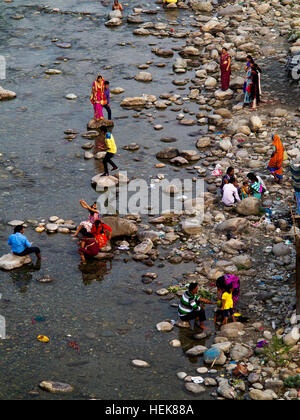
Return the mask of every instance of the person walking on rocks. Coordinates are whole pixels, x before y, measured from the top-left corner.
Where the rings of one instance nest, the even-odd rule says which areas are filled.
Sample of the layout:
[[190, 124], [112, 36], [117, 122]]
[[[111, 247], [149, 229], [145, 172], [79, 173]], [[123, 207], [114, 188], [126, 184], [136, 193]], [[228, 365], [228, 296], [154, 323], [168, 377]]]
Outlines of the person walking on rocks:
[[32, 243], [29, 242], [27, 238], [24, 234], [24, 227], [21, 225], [14, 227], [14, 234], [11, 235], [8, 240], [8, 244], [11, 248], [12, 251], [14, 255], [21, 257], [23, 257], [33, 253], [36, 254], [38, 260], [41, 260], [41, 253], [39, 248], [37, 247], [32, 247]]
[[104, 140], [105, 142], [105, 147], [102, 149], [107, 151], [107, 152], [103, 160], [104, 170], [104, 174], [103, 172], [102, 176], [109, 176], [108, 166], [108, 162], [112, 167], [113, 171], [119, 169], [111, 159], [117, 152], [117, 148], [113, 135], [109, 132], [108, 131], [107, 127], [103, 126], [99, 130], [104, 134], [105, 138]]
[[204, 306], [200, 306], [200, 302], [208, 304], [214, 304], [214, 303], [206, 299], [201, 298], [197, 296], [198, 289], [199, 287], [198, 283], [192, 283], [188, 286], [188, 290], [182, 296], [178, 310], [178, 313], [182, 321], [192, 323], [189, 321], [195, 320], [195, 326], [197, 325], [204, 330], [208, 329], [204, 326], [204, 322], [206, 319], [205, 311], [203, 307]]
[[221, 80], [221, 90], [224, 91], [229, 90], [231, 71], [231, 57], [230, 57], [226, 48], [222, 48], [222, 50], [220, 58]]

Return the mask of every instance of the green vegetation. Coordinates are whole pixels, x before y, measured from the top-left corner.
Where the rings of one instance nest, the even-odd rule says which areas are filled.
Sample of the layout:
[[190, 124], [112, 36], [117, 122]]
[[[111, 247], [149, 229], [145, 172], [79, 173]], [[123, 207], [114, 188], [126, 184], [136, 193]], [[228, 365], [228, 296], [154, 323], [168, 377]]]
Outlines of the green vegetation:
[[275, 336], [272, 339], [268, 346], [265, 346], [264, 349], [263, 353], [266, 360], [268, 361], [272, 360], [274, 362], [279, 366], [285, 366], [290, 360], [287, 355], [288, 351], [289, 353], [290, 347], [285, 344], [284, 343], [282, 339]]
[[300, 389], [300, 375], [295, 375], [297, 376], [291, 376], [287, 377], [284, 381], [284, 385], [288, 388], [293, 388]]

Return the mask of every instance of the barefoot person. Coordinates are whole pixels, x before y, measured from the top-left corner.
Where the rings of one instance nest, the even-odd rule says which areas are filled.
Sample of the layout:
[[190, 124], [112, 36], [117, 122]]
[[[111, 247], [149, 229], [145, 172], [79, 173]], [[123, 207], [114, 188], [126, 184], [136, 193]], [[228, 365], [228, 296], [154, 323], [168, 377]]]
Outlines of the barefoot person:
[[24, 229], [22, 225], [18, 225], [20, 226], [16, 226], [14, 230], [14, 234], [11, 235], [8, 240], [8, 244], [11, 248], [13, 254], [21, 257], [26, 256], [30, 254], [35, 253], [39, 261], [41, 259], [41, 255], [40, 250], [38, 247], [32, 247], [32, 243], [29, 242], [27, 238], [24, 234]]
[[103, 172], [102, 176], [109, 176], [108, 166], [108, 162], [112, 167], [113, 171], [118, 169], [118, 168], [112, 160], [111, 160], [117, 152], [117, 148], [113, 135], [109, 132], [108, 131], [107, 127], [103, 126], [99, 129], [105, 136], [105, 146], [101, 149], [107, 151], [106, 155], [103, 160], [104, 170], [104, 174]]
[[195, 324], [202, 328], [203, 330], [208, 329], [204, 326], [204, 322], [206, 319], [205, 311], [203, 307], [204, 306], [200, 306], [200, 302], [208, 304], [214, 304], [210, 301], [197, 296], [198, 288], [199, 287], [198, 283], [191, 283], [188, 288], [188, 290], [183, 295], [178, 309], [178, 313], [182, 321], [190, 322], [191, 320], [195, 320]]

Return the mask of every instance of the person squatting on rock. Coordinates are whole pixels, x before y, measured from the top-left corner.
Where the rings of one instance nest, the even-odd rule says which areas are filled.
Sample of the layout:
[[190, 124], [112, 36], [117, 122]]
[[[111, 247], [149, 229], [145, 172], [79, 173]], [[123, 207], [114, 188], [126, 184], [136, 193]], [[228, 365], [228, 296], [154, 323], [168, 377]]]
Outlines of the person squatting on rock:
[[203, 306], [204, 305], [200, 306], [200, 302], [208, 304], [214, 304], [214, 303], [206, 299], [201, 298], [197, 296], [199, 285], [196, 283], [191, 283], [189, 286], [187, 291], [182, 296], [178, 310], [178, 313], [182, 321], [191, 323], [189, 322], [195, 319], [195, 326], [198, 325], [203, 330], [207, 329], [204, 324], [206, 317], [205, 311]]

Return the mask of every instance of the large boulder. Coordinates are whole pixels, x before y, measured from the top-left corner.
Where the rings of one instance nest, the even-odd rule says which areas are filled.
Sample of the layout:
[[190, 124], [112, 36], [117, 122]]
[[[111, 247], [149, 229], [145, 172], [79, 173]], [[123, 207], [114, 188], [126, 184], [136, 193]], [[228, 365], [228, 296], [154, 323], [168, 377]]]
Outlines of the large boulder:
[[219, 233], [228, 233], [232, 232], [236, 233], [240, 233], [247, 227], [249, 223], [247, 219], [236, 217], [238, 218], [232, 218], [225, 221], [216, 226], [216, 231]]
[[136, 236], [138, 229], [137, 225], [131, 221], [126, 219], [112, 216], [106, 216], [101, 219], [104, 224], [106, 224], [112, 228], [112, 238], [127, 236]]
[[114, 125], [113, 121], [104, 119], [100, 120], [91, 119], [88, 123], [87, 127], [89, 131], [90, 130], [98, 130], [103, 126], [110, 128], [113, 128], [114, 126]]
[[151, 250], [153, 247], [153, 242], [148, 238], [147, 238], [143, 240], [143, 242], [138, 245], [134, 248], [134, 252], [137, 254], [148, 254]]
[[111, 188], [116, 186], [117, 184], [118, 186], [119, 181], [116, 177], [112, 176], [101, 176], [101, 174], [99, 174], [92, 178], [91, 183], [96, 187], [96, 191], [98, 192], [102, 192], [107, 188]]
[[253, 197], [247, 197], [239, 203], [238, 202], [237, 208], [237, 212], [242, 215], [246, 216], [255, 215], [259, 215], [260, 213], [260, 207], [261, 207], [259, 198]]
[[195, 10], [202, 12], [211, 12], [213, 9], [213, 7], [210, 1], [192, 1], [191, 4], [192, 9]]
[[261, 118], [255, 115], [250, 118], [250, 127], [253, 132], [255, 132], [259, 131], [262, 127], [262, 124]]
[[8, 271], [16, 269], [22, 267], [23, 265], [30, 264], [32, 261], [30, 257], [31, 256], [20, 257], [13, 254], [9, 254], [2, 256], [0, 259], [0, 269], [2, 269]]

